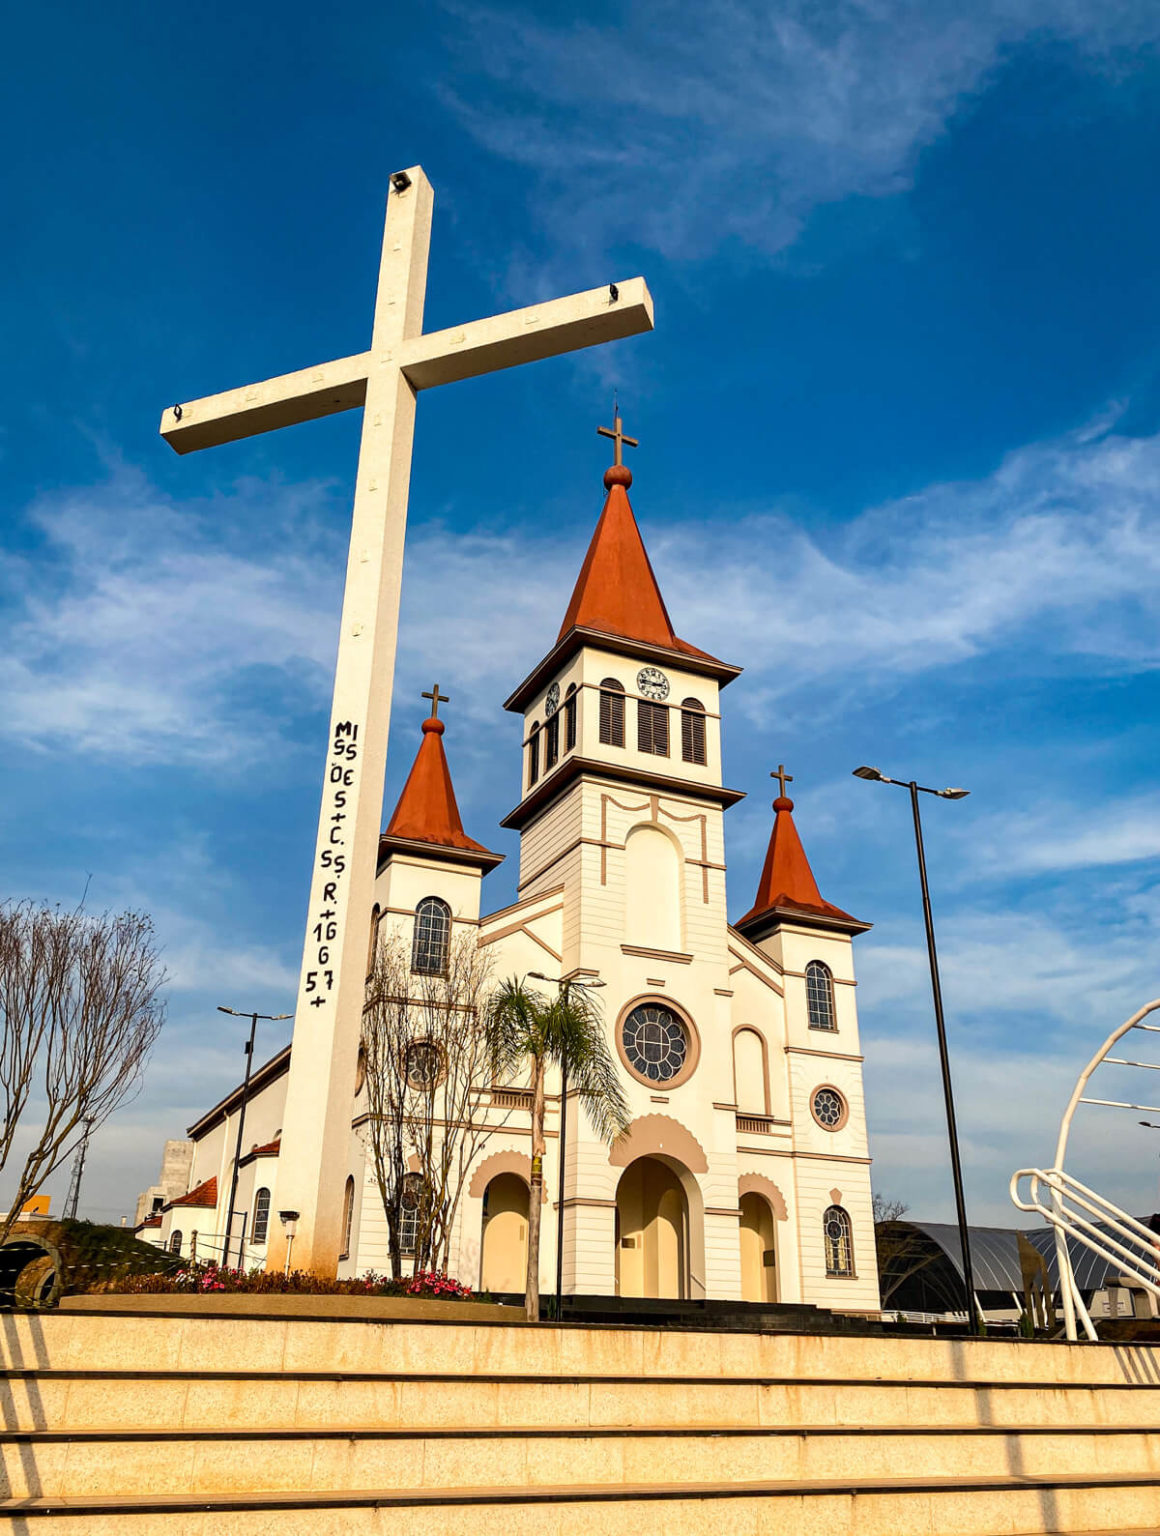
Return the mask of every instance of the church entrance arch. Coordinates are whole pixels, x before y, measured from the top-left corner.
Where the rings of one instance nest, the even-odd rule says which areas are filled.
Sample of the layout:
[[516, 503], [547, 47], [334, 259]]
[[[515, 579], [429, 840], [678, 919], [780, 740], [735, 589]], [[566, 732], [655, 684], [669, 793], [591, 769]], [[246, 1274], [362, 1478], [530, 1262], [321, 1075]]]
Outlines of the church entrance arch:
[[618, 1183], [616, 1202], [616, 1266], [617, 1294], [626, 1297], [687, 1299], [690, 1293], [689, 1253], [690, 1247], [689, 1207], [682, 1181], [667, 1159], [645, 1155], [629, 1164]]
[[494, 1293], [523, 1293], [526, 1285], [529, 1185], [516, 1173], [500, 1173], [488, 1183], [483, 1196], [481, 1290]]
[[740, 1196], [740, 1231], [742, 1298], [748, 1302], [771, 1303], [778, 1301], [776, 1235], [774, 1214], [767, 1200], [757, 1193], [749, 1192]]

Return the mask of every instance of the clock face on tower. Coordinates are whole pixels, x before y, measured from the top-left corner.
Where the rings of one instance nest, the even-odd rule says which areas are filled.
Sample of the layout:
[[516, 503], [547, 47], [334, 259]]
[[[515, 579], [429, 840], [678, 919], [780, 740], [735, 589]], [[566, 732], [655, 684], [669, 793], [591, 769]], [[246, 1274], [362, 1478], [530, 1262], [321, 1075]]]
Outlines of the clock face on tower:
[[545, 711], [546, 715], [550, 716], [554, 714], [558, 708], [560, 696], [560, 691], [558, 682], [553, 682], [547, 692], [545, 700]]
[[657, 668], [649, 666], [641, 669], [637, 676], [637, 686], [640, 693], [647, 698], [658, 701], [666, 699], [670, 691], [669, 679]]

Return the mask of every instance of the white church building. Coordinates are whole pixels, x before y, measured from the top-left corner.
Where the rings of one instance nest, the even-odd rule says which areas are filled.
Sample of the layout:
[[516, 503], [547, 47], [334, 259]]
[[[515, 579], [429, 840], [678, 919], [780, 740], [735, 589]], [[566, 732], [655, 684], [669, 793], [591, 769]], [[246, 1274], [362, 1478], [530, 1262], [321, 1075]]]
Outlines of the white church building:
[[[756, 898], [739, 922], [728, 923], [724, 815], [743, 795], [722, 783], [721, 692], [741, 671], [676, 637], [629, 503], [630, 471], [619, 462], [604, 474], [607, 499], [554, 644], [505, 702], [523, 721], [520, 798], [502, 824], [520, 833], [518, 902], [484, 916], [483, 881], [501, 859], [463, 830], [445, 752], [443, 720], [426, 719], [413, 769], [380, 843], [373, 921], [406, 931], [416, 969], [428, 971], [457, 932], [488, 948], [496, 978], [538, 973], [603, 983], [598, 998], [633, 1116], [629, 1131], [609, 1149], [573, 1101], [566, 1116], [562, 1275], [564, 1294], [810, 1303], [844, 1312], [875, 1313], [879, 1303], [852, 939], [869, 927], [820, 896], [782, 784]], [[461, 1201], [451, 1269], [462, 1282], [493, 1292], [522, 1290], [530, 1173], [530, 1096], [502, 1084], [491, 1091], [501, 1125], [485, 1144]], [[215, 1257], [225, 1228], [241, 1094], [239, 1087], [193, 1125], [190, 1189], [143, 1222], [139, 1235], [188, 1255]], [[235, 1209], [246, 1214], [246, 1263], [261, 1263], [278, 1208], [278, 1165], [291, 1046], [253, 1073]], [[365, 1140], [366, 1092], [352, 1083], [349, 1167], [335, 1179], [334, 1200], [343, 1203], [343, 1275], [389, 1271], [386, 1222]], [[559, 1083], [549, 1080], [541, 1290], [555, 1290], [560, 1138]]]

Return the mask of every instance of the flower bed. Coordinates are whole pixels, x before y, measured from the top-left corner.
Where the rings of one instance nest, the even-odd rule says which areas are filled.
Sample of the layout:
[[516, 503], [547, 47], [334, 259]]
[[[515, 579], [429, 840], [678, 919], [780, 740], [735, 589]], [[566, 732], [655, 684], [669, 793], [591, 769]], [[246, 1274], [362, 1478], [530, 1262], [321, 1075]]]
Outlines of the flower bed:
[[323, 1295], [361, 1297], [402, 1297], [445, 1301], [474, 1300], [471, 1288], [444, 1274], [429, 1272], [394, 1279], [373, 1273], [354, 1279], [326, 1279], [307, 1271], [294, 1270], [288, 1273], [258, 1269], [246, 1270], [210, 1264], [188, 1265], [170, 1274], [124, 1275], [89, 1287], [89, 1294], [184, 1295], [194, 1294], [285, 1295]]

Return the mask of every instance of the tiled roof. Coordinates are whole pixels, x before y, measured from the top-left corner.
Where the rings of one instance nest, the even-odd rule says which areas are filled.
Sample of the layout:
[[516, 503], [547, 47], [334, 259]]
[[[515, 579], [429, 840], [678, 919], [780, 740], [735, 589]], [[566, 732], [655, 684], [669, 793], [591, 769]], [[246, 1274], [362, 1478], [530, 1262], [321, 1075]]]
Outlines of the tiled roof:
[[712, 661], [711, 656], [676, 637], [627, 495], [633, 477], [626, 465], [613, 465], [604, 475], [607, 499], [593, 535], [557, 639], [561, 641], [574, 628], [594, 630]]
[[793, 819], [794, 802], [783, 795], [774, 801], [775, 819], [754, 905], [734, 926], [743, 931], [772, 913], [800, 914], [803, 918], [815, 917], [827, 924], [864, 926], [850, 915], [822, 898]]
[[464, 832], [442, 739], [445, 728], [444, 721], [430, 717], [422, 722], [422, 739], [410, 773], [383, 837], [413, 843], [424, 843], [464, 851], [494, 863], [500, 859]]
[[186, 1194], [169, 1202], [165, 1209], [180, 1207], [214, 1208], [217, 1204], [217, 1180], [216, 1175], [200, 1184]]

